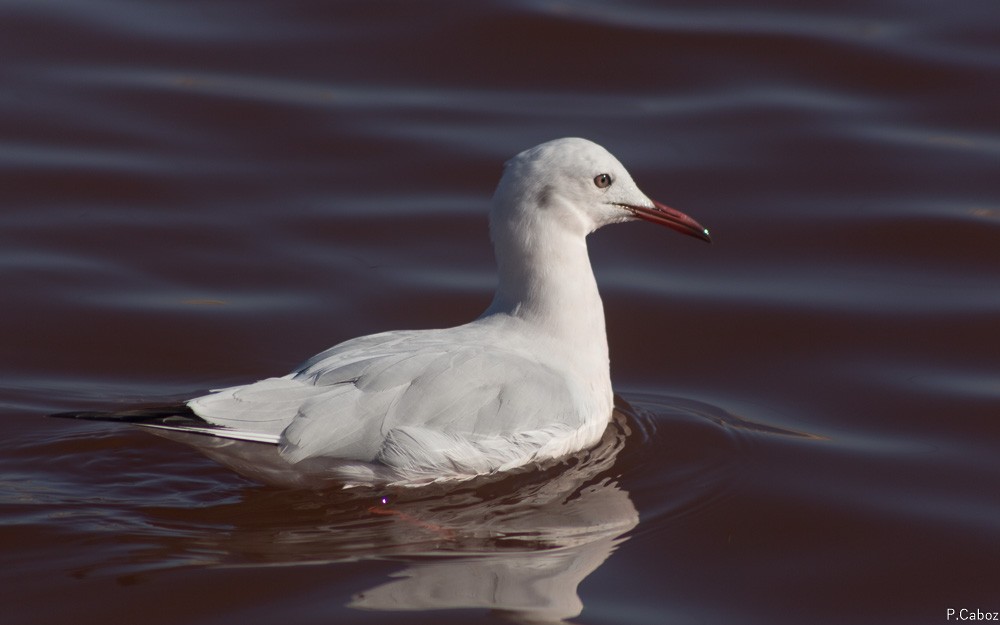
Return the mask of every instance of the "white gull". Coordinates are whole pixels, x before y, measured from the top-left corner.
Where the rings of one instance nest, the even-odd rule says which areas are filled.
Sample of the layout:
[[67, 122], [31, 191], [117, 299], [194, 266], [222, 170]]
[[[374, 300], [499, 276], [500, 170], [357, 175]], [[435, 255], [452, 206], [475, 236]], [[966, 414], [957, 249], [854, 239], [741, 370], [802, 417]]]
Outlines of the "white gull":
[[612, 415], [613, 402], [603, 306], [589, 260], [585, 237], [602, 226], [641, 218], [708, 241], [709, 232], [690, 217], [644, 196], [619, 161], [599, 145], [577, 137], [545, 142], [508, 160], [492, 201], [490, 227], [500, 279], [493, 301], [484, 313], [472, 322], [448, 329], [393, 331], [352, 339], [321, 352], [288, 375], [215, 391], [186, 402], [189, 418], [161, 418], [176, 411], [137, 411], [122, 413], [64, 413], [56, 416], [133, 421], [140, 425], [273, 445], [283, 462], [304, 469], [317, 466], [346, 483], [411, 485], [466, 479], [557, 458], [592, 446], [600, 439]]

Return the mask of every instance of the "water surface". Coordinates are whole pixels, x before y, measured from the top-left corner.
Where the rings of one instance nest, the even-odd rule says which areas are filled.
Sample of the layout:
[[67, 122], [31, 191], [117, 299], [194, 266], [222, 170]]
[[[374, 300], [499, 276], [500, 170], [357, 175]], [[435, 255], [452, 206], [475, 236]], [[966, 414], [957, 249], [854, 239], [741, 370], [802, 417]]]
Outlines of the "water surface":
[[[1000, 611], [1000, 334], [1000, 193], [1000, 59], [995, 2], [738, 3], [552, 2], [309, 3], [49, 0], [0, 5], [0, 279], [4, 327], [0, 368], [0, 586], [5, 623], [449, 622], [569, 619], [580, 623], [940, 623], [949, 608]], [[341, 340], [386, 329], [441, 327], [468, 321], [488, 305], [495, 279], [484, 214], [504, 159], [543, 140], [574, 135], [594, 139], [618, 156], [649, 195], [688, 212], [713, 230], [711, 247], [644, 224], [608, 228], [589, 239], [605, 303], [619, 413], [602, 446], [553, 467], [449, 491], [414, 494], [288, 490], [253, 483], [181, 445], [130, 428], [43, 419], [48, 412], [166, 402], [288, 371], [306, 357]]]

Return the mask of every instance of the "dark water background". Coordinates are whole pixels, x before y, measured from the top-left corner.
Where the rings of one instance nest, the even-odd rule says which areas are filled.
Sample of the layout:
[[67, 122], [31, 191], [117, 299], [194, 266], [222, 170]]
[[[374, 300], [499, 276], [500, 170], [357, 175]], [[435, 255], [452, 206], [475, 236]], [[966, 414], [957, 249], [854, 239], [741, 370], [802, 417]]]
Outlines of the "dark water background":
[[[0, 415], [0, 609], [3, 623], [456, 623], [568, 618], [581, 623], [946, 623], [948, 608], [1000, 611], [1000, 5], [995, 0], [723, 3], [593, 2], [345, 2], [9, 0], [0, 4]], [[47, 420], [46, 412], [162, 402], [287, 371], [306, 357], [345, 338], [387, 329], [449, 326], [475, 317], [489, 302], [494, 276], [484, 213], [504, 159], [543, 140], [571, 135], [593, 138], [619, 156], [648, 195], [687, 211], [713, 230], [711, 246], [639, 223], [609, 228], [589, 240], [605, 303], [614, 379], [623, 412], [600, 451], [540, 474], [380, 503], [335, 492], [290, 491], [253, 484], [183, 446], [126, 427]]]

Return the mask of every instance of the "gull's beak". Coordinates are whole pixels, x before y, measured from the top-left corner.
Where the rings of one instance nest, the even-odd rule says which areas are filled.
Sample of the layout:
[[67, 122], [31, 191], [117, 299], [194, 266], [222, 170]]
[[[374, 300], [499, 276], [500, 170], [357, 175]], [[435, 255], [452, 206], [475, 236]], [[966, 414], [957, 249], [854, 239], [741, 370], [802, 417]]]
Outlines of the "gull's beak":
[[632, 213], [637, 218], [654, 223], [666, 226], [683, 234], [701, 239], [707, 242], [711, 242], [709, 231], [692, 218], [682, 212], [651, 199], [653, 206], [647, 207], [625, 204], [617, 204]]

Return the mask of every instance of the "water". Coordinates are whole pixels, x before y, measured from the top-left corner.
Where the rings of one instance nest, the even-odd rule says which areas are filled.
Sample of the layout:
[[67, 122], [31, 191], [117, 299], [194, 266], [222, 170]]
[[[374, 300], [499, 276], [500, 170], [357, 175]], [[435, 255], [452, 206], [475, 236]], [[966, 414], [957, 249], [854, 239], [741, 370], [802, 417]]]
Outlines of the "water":
[[[0, 4], [0, 277], [4, 327], [0, 368], [0, 599], [5, 623], [437, 623], [567, 618], [578, 623], [943, 623], [949, 609], [1000, 611], [1000, 333], [1000, 193], [1000, 52], [995, 1], [746, 4], [549, 2], [485, 3], [134, 2], [49, 0]], [[525, 147], [567, 134], [592, 138], [616, 153], [649, 195], [690, 213], [714, 232], [711, 246], [645, 224], [609, 228], [590, 238], [591, 254], [605, 301], [619, 414], [602, 447], [549, 469], [447, 492], [356, 494], [288, 490], [254, 484], [178, 444], [130, 428], [44, 419], [47, 412], [160, 403], [290, 370], [304, 358], [343, 339], [386, 329], [449, 326], [475, 317], [489, 302], [494, 278], [484, 214], [503, 161]]]

